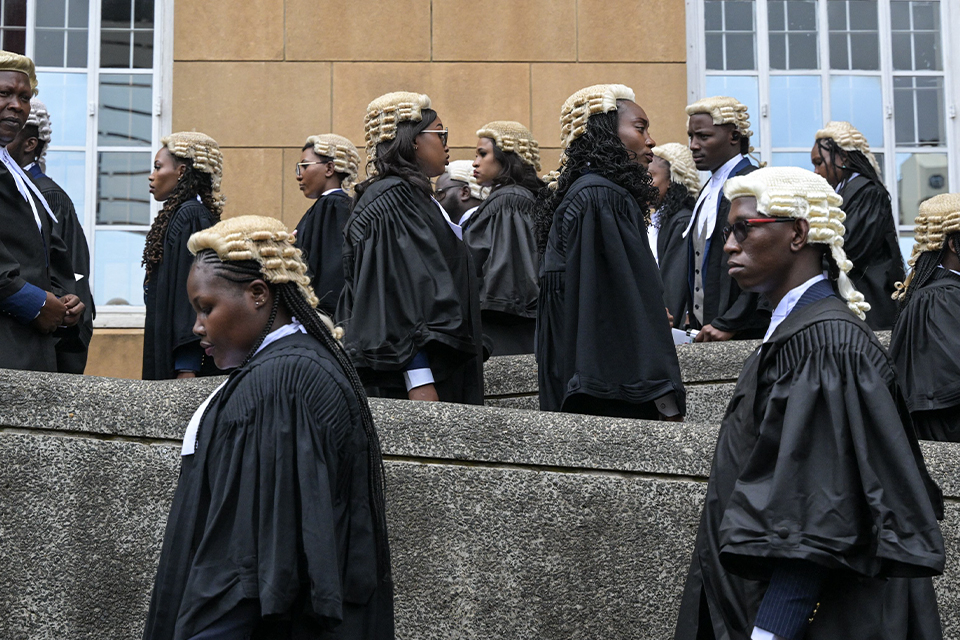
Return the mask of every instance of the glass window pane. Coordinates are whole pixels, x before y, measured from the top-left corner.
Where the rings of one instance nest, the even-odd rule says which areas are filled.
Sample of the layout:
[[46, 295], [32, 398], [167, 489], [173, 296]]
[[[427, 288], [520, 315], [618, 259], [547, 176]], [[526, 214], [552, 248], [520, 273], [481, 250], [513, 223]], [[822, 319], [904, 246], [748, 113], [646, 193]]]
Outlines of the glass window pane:
[[901, 231], [899, 239], [899, 247], [905, 263], [911, 256], [913, 247], [915, 243], [914, 232], [912, 231]]
[[722, 30], [723, 22], [723, 11], [722, 2], [718, 0], [705, 0], [704, 7], [704, 22], [706, 31], [718, 31]]
[[146, 68], [148, 69], [153, 67], [153, 31], [145, 31], [143, 32], [134, 32], [133, 41], [134, 52], [133, 65], [134, 68]]
[[154, 0], [135, 0], [135, 4], [134, 27], [139, 29], [144, 28], [148, 28], [152, 29], [154, 25]]
[[943, 77], [894, 77], [894, 108], [896, 139], [898, 145], [915, 146], [938, 146], [945, 141]]
[[725, 7], [725, 29], [728, 31], [748, 31], [752, 32], [754, 29], [754, 2], [741, 0], [729, 0], [724, 3]]
[[13, 26], [26, 27], [26, 14], [27, 4], [26, 0], [4, 0], [3, 6], [4, 16], [4, 27]]
[[937, 2], [920, 2], [912, 1], [913, 15], [913, 30], [933, 30], [939, 28], [939, 21], [938, 17], [939, 7]]
[[88, 24], [89, 6], [89, 0], [69, 0], [69, 26], [75, 28], [86, 28]]
[[895, 0], [890, 3], [891, 17], [891, 22], [894, 29], [909, 29], [911, 24], [909, 3]]
[[822, 127], [822, 95], [819, 76], [771, 76], [770, 81], [772, 139], [773, 147], [805, 147], [812, 146], [817, 130]]
[[[63, 188], [73, 202], [79, 218], [82, 224], [85, 213], [85, 153], [81, 151], [67, 151], [51, 150], [46, 153], [46, 166], [44, 172]], [[56, 120], [53, 119], [54, 131], [56, 131]]]
[[104, 68], [130, 68], [131, 31], [128, 30], [103, 30], [101, 33], [101, 57], [100, 66]]
[[752, 70], [756, 68], [754, 48], [754, 42], [755, 38], [753, 33], [728, 33], [725, 35], [726, 43], [726, 70]]
[[720, 33], [707, 33], [705, 38], [706, 48], [706, 65], [707, 69], [724, 70], [723, 44], [723, 35]]
[[896, 70], [913, 70], [911, 33], [907, 32], [892, 32], [893, 68]]
[[147, 179], [151, 171], [151, 156], [149, 152], [99, 152], [98, 158], [97, 213], [96, 218], [97, 224], [140, 224], [147, 225], [150, 221], [149, 192]]
[[87, 41], [88, 39], [86, 30], [77, 30], [68, 32], [67, 62], [67, 66], [72, 68], [87, 67]]
[[788, 26], [789, 30], [794, 31], [816, 30], [817, 26], [816, 4], [816, 0], [791, 0], [786, 4], [788, 15]]
[[774, 31], [781, 31], [786, 29], [785, 9], [783, 0], [770, 0], [767, 7], [768, 13], [768, 18], [769, 30]]
[[140, 232], [103, 230], [99, 229], [95, 232], [94, 275], [94, 301], [97, 306], [127, 305], [140, 306], [144, 305], [143, 290], [144, 270], [141, 266], [142, 255], [145, 243], [146, 231]]
[[35, 34], [35, 54], [34, 59], [37, 66], [43, 66], [64, 67], [64, 31], [60, 29], [43, 29], [37, 28]]
[[36, 27], [64, 27], [65, 23], [66, 9], [65, 0], [45, 0], [37, 2], [36, 17]]
[[152, 76], [143, 74], [101, 74], [100, 79], [100, 99], [98, 144], [110, 146], [152, 146], [151, 104], [152, 100]]
[[848, 70], [850, 66], [848, 51], [848, 36], [845, 34], [838, 34], [832, 33], [829, 35], [830, 49], [830, 65], [832, 69], [839, 70]]
[[921, 203], [936, 195], [949, 192], [948, 156], [944, 153], [916, 153], [912, 154], [896, 154], [899, 191], [900, 224], [912, 225]]
[[771, 69], [787, 70], [786, 34], [782, 33], [770, 34], [770, 46], [769, 50], [770, 62]]
[[858, 70], [879, 70], [879, 37], [878, 33], [850, 33], [850, 50], [852, 55], [851, 68]]
[[883, 108], [881, 78], [877, 76], [846, 76], [836, 75], [831, 77], [831, 120], [839, 120], [851, 122], [866, 138], [872, 148], [882, 148], [884, 143], [883, 130]]
[[817, 33], [813, 33], [790, 34], [789, 39], [789, 69], [819, 69]]
[[51, 146], [82, 146], [86, 145], [87, 113], [87, 75], [83, 73], [38, 72], [38, 82], [43, 92], [41, 98], [47, 107], [51, 117], [52, 135]]
[[758, 78], [754, 76], [729, 76], [709, 75], [706, 79], [706, 95], [711, 96], [721, 95], [733, 97], [747, 106], [751, 124], [751, 129], [754, 134], [751, 139], [751, 145], [759, 149], [761, 145], [759, 125], [759, 99]]
[[128, 29], [132, 27], [131, 0], [101, 0], [101, 28], [117, 28]]
[[797, 167], [809, 170], [812, 170], [812, 166], [810, 153], [792, 152], [774, 152], [771, 158], [771, 166], [780, 167]]
[[13, 29], [3, 28], [3, 48], [4, 50], [25, 55], [25, 29]]
[[938, 33], [914, 33], [914, 58], [915, 70], [938, 70], [942, 69], [941, 63], [940, 42], [940, 38]]
[[845, 31], [847, 28], [847, 10], [846, 2], [842, 0], [830, 0], [827, 5], [828, 13], [828, 25], [830, 30], [835, 31]]
[[878, 11], [877, 0], [849, 0], [850, 26], [850, 30], [857, 30], [878, 31]]

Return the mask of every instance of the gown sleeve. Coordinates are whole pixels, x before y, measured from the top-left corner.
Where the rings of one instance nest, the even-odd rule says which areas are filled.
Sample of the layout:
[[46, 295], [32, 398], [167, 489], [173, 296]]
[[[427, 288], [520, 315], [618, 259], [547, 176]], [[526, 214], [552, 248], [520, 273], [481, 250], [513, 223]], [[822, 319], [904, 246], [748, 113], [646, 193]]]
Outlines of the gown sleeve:
[[464, 234], [463, 241], [471, 251], [475, 262], [482, 275], [481, 309], [529, 318], [535, 317], [539, 290], [538, 277], [538, 253], [533, 226], [533, 211], [536, 201], [529, 192], [510, 191], [490, 196], [474, 215]]
[[888, 197], [872, 184], [868, 184], [858, 191], [851, 199], [850, 203], [845, 203], [842, 207], [847, 216], [844, 223], [846, 230], [843, 247], [848, 258], [856, 265], [872, 258], [878, 247], [884, 246], [886, 234], [893, 231], [891, 203]]
[[398, 181], [362, 207], [357, 207], [347, 224], [343, 256], [346, 281], [337, 314], [337, 320], [345, 325], [344, 345], [357, 367], [366, 367], [378, 372], [401, 372], [421, 348], [427, 351], [435, 379], [446, 378], [448, 368], [453, 370], [478, 354], [470, 322], [470, 290], [458, 284], [450, 265], [457, 262], [464, 248], [430, 201], [406, 182]]
[[170, 322], [172, 343], [168, 347], [171, 354], [179, 348], [188, 345], [199, 344], [199, 337], [192, 332], [196, 316], [187, 294], [187, 279], [195, 257], [187, 249], [187, 242], [192, 234], [212, 226], [214, 221], [209, 211], [198, 203], [190, 203], [180, 209], [168, 227], [165, 242], [163, 260], [160, 267], [163, 274], [163, 281], [158, 281], [161, 296], [165, 296], [166, 301], [164, 322]]
[[[782, 348], [791, 365], [779, 364], [768, 398], [754, 407], [758, 430], [757, 442], [735, 484], [720, 526], [720, 558], [726, 569], [749, 578], [768, 579], [776, 562], [783, 560], [808, 560], [831, 569], [847, 570], [866, 577], [921, 577], [943, 573], [945, 548], [936, 518], [943, 515], [939, 490], [929, 478], [902, 399], [892, 394], [894, 372], [889, 365], [878, 365], [878, 348], [859, 335], [865, 332], [846, 320], [822, 325], [817, 331], [834, 332], [837, 338], [811, 350], [808, 334], [800, 333]], [[804, 354], [793, 359], [791, 352]]]
[[664, 306], [660, 276], [646, 236], [646, 229], [635, 202], [628, 201], [628, 197], [608, 188], [595, 186], [581, 189], [564, 212], [562, 224], [563, 241], [567, 249], [564, 304], [564, 359], [567, 369], [564, 405], [576, 394], [584, 394], [593, 398], [622, 400], [634, 404], [643, 404], [675, 391], [681, 415], [685, 412], [685, 393], [680, 379], [679, 366]]
[[344, 195], [330, 194], [319, 199], [307, 212], [296, 227], [297, 234], [296, 245], [303, 250], [313, 288], [319, 300], [319, 308], [328, 315], [333, 316], [344, 283], [342, 255], [343, 241], [343, 229], [350, 213], [350, 199]]

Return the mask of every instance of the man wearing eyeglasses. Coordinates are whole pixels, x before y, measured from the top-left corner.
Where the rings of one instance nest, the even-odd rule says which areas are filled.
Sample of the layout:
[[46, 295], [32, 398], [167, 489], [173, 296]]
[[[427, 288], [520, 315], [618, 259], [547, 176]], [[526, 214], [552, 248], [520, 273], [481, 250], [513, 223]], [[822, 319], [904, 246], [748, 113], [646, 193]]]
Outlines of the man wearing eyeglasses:
[[822, 177], [799, 168], [765, 168], [727, 181], [724, 194], [732, 203], [723, 233], [730, 274], [744, 291], [763, 294], [776, 309], [763, 344], [745, 363], [719, 433], [699, 529], [674, 640], [868, 640], [942, 639], [942, 632], [931, 577], [944, 571], [944, 546], [937, 520], [943, 516], [942, 496], [927, 472], [891, 360], [863, 319], [869, 307], [846, 274], [853, 268], [843, 251], [844, 219], [840, 198]]

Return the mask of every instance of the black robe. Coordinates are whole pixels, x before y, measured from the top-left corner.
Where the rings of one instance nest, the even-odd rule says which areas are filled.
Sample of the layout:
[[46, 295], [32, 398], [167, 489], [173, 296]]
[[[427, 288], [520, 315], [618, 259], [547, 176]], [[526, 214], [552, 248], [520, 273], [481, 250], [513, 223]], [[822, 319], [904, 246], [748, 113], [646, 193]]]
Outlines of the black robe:
[[897, 303], [891, 297], [895, 290], [895, 283], [905, 281], [904, 263], [898, 242], [898, 234], [892, 212], [890, 199], [881, 188], [861, 175], [851, 180], [841, 189], [840, 194], [843, 199], [842, 209], [846, 213], [844, 243], [843, 248], [854, 267], [848, 274], [857, 290], [861, 292], [872, 308], [866, 314], [866, 322], [873, 330], [890, 330], [897, 319]]
[[65, 335], [61, 338], [56, 347], [58, 372], [64, 373], [83, 374], [86, 364], [88, 349], [93, 332], [93, 322], [95, 315], [95, 306], [89, 283], [90, 269], [89, 246], [72, 201], [63, 189], [47, 175], [30, 171], [28, 173], [50, 206], [58, 221], [55, 226], [70, 254], [73, 273], [82, 276], [78, 281], [75, 277], [76, 294], [85, 306], [84, 313], [81, 320], [76, 326], [76, 330]]
[[657, 237], [657, 252], [659, 268], [664, 290], [664, 304], [674, 318], [674, 326], [678, 328], [683, 327], [688, 291], [687, 277], [688, 269], [687, 242], [682, 236], [692, 216], [692, 211], [688, 208], [684, 207], [662, 222]]
[[[693, 237], [696, 232], [696, 223], [686, 237], [688, 248], [688, 291], [687, 305], [691, 327], [698, 330], [708, 324], [722, 331], [737, 332], [733, 339], [751, 339], [762, 338], [769, 324], [771, 310], [759, 294], [742, 291], [735, 280], [728, 273], [728, 256], [723, 250], [724, 243], [723, 230], [727, 224], [731, 203], [723, 194], [719, 197], [717, 218], [713, 233], [707, 242], [706, 255], [701, 261], [706, 270], [704, 282], [704, 302], [703, 325], [699, 323], [693, 311], [695, 256]], [[746, 175], [758, 169], [745, 158], [735, 168], [730, 177]]]
[[[193, 333], [196, 316], [187, 295], [186, 283], [194, 258], [187, 248], [188, 239], [193, 233], [211, 227], [215, 222], [209, 210], [197, 200], [191, 199], [179, 206], [169, 222], [164, 239], [164, 251], [162, 259], [144, 285], [146, 310], [145, 321], [142, 378], [146, 380], [173, 379], [177, 374], [175, 367], [175, 350], [184, 347], [202, 353], [199, 346], [200, 338]], [[200, 375], [215, 375], [219, 373], [210, 357], [202, 356]]]
[[[20, 193], [13, 178], [4, 165], [0, 164], [0, 279], [0, 301], [20, 292], [27, 283], [58, 296], [76, 292], [73, 268], [68, 249], [55, 229], [53, 221], [34, 194], [30, 194], [34, 201], [41, 225], [39, 230], [30, 206]], [[8, 314], [0, 312], [0, 368], [56, 372], [57, 368], [56, 345], [59, 339], [56, 334], [42, 334]]]
[[940, 624], [930, 576], [944, 571], [944, 546], [938, 523], [943, 507], [940, 491], [929, 477], [896, 380], [896, 369], [872, 332], [834, 295], [803, 306], [803, 298], [765, 344], [747, 359], [721, 426], [694, 553], [681, 605], [675, 640], [711, 638], [709, 631], [698, 637], [698, 626], [711, 619], [716, 640], [748, 640], [773, 567], [782, 559], [814, 562], [827, 572], [819, 598], [819, 607], [804, 637], [808, 640], [895, 640], [940, 638]]
[[960, 333], [957, 328], [960, 317], [960, 277], [947, 269], [937, 269], [933, 277], [914, 293], [908, 305], [901, 313], [893, 330], [890, 348], [890, 353], [896, 364], [901, 385], [918, 434], [921, 439], [960, 442]]
[[608, 179], [588, 173], [575, 181], [555, 212], [540, 270], [540, 294], [538, 307], [537, 352], [540, 405], [543, 410], [653, 418], [659, 416], [653, 400], [675, 392], [681, 414], [685, 412], [685, 393], [680, 374], [679, 364], [663, 302], [663, 292], [658, 269], [649, 246], [643, 211], [631, 194]]
[[[360, 402], [336, 359], [314, 337], [298, 333], [269, 344], [245, 366], [235, 371], [207, 408], [197, 434], [195, 454], [182, 457], [181, 472], [167, 524], [144, 636], [144, 640], [185, 640], [203, 630], [246, 599], [259, 599], [262, 617], [273, 616], [273, 622], [263, 622], [254, 637], [393, 640], [392, 584], [388, 567], [378, 573], [375, 530], [368, 475], [368, 442], [360, 416]], [[304, 635], [290, 635], [289, 625]]]
[[357, 202], [345, 228], [343, 254], [345, 282], [335, 319], [345, 327], [344, 345], [372, 396], [407, 398], [402, 372], [422, 349], [426, 353], [441, 401], [483, 404], [482, 351], [478, 280], [469, 252], [447, 223], [437, 205], [425, 194], [401, 178], [387, 177], [370, 184]]
[[507, 185], [493, 190], [473, 214], [463, 234], [463, 240], [471, 252], [477, 268], [481, 274], [481, 312], [483, 332], [493, 343], [493, 355], [512, 355], [533, 353], [538, 293], [538, 253], [534, 228], [535, 195], [520, 185]]
[[344, 277], [342, 253], [343, 243], [343, 229], [350, 214], [351, 197], [341, 190], [319, 198], [305, 214], [296, 227], [297, 234], [296, 243], [303, 251], [314, 291], [319, 300], [319, 309], [332, 318], [335, 313], [337, 304], [344, 284]]

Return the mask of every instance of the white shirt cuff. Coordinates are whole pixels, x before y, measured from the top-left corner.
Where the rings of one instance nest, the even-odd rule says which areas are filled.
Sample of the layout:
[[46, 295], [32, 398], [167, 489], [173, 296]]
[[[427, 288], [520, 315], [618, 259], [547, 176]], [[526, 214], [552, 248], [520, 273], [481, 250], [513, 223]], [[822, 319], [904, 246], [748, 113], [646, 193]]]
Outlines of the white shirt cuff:
[[784, 640], [784, 639], [768, 631], [761, 629], [755, 626], [751, 635], [751, 640]]
[[434, 383], [434, 378], [430, 368], [420, 368], [403, 372], [407, 392], [414, 388]]

